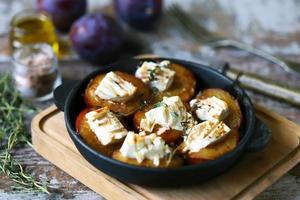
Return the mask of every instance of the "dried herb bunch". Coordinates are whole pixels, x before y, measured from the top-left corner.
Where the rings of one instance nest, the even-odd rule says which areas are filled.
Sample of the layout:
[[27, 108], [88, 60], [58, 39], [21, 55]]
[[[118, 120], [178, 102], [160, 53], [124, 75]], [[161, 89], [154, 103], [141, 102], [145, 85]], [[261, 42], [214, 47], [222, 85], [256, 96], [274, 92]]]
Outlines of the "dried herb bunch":
[[12, 80], [10, 74], [0, 74], [0, 145], [0, 168], [1, 172], [6, 174], [10, 179], [17, 184], [11, 187], [15, 190], [36, 191], [40, 191], [48, 193], [47, 187], [40, 182], [36, 181], [34, 177], [25, 173], [24, 169], [21, 165], [17, 160], [13, 158], [12, 152], [15, 147], [22, 145], [27, 144], [31, 146], [30, 139], [30, 134], [28, 134], [24, 121], [24, 114], [30, 112], [34, 112], [35, 110], [23, 102], [18, 91], [14, 88]]

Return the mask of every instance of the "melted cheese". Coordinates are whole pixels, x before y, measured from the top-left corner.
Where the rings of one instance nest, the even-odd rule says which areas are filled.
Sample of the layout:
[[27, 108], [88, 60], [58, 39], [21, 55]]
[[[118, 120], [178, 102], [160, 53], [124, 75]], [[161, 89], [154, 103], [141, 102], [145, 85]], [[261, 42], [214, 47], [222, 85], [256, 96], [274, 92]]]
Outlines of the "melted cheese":
[[132, 132], [128, 132], [128, 133], [122, 146], [120, 150], [121, 154], [125, 157], [136, 159], [139, 163], [143, 162], [144, 159], [147, 159], [152, 160], [155, 166], [159, 166], [160, 160], [161, 159], [167, 157], [171, 152], [171, 150], [169, 146], [165, 144], [164, 140], [154, 134], [149, 135], [145, 135], [145, 133], [141, 132], [140, 134], [136, 134]]
[[190, 105], [195, 112], [198, 118], [203, 121], [210, 120], [220, 121], [224, 119], [228, 116], [229, 112], [229, 110], [228, 106], [226, 102], [214, 96], [209, 98], [203, 99], [192, 99], [194, 100], [190, 101]]
[[123, 125], [115, 115], [111, 112], [110, 112], [108, 108], [102, 108], [97, 110], [88, 112], [85, 116], [87, 120], [87, 122], [91, 130], [94, 132], [101, 144], [106, 145], [113, 143], [121, 139], [127, 135], [127, 131]]
[[172, 84], [175, 75], [175, 71], [174, 71], [169, 68], [170, 63], [171, 62], [166, 60], [159, 63], [151, 62], [143, 62], [142, 66], [138, 68], [135, 74], [136, 77], [140, 79], [145, 83], [149, 85], [153, 88], [157, 88], [160, 91], [164, 91], [168, 89]]
[[197, 152], [211, 144], [212, 144], [218, 141], [224, 137], [225, 135], [229, 133], [231, 129], [223, 122], [209, 121], [205, 121], [194, 126], [187, 137], [184, 142], [184, 151]]
[[120, 76], [113, 72], [108, 72], [110, 73], [107, 73], [98, 86], [95, 91], [95, 95], [99, 96], [101, 99], [110, 100], [118, 102], [125, 102], [133, 97], [137, 89], [133, 84], [121, 78]]
[[181, 97], [175, 96], [171, 97], [164, 97], [162, 101], [155, 105], [154, 108], [145, 113], [145, 118], [142, 119], [140, 123], [140, 128], [145, 131], [152, 132], [154, 128], [155, 125], [159, 125], [161, 126], [161, 130], [159, 130], [157, 134], [162, 134], [165, 130], [172, 129], [178, 130], [181, 131], [188, 131], [195, 123], [195, 122], [192, 116], [187, 111], [183, 103], [180, 98]]

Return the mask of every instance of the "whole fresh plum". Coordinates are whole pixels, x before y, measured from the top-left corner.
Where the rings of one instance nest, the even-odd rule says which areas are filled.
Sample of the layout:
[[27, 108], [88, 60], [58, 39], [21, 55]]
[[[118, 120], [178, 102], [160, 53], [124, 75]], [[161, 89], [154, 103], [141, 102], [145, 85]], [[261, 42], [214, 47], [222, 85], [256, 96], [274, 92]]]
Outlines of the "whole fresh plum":
[[120, 18], [131, 26], [136, 28], [139, 29], [151, 29], [156, 21], [157, 21], [161, 13], [162, 9], [162, 0], [114, 0], [114, 6], [116, 10], [116, 11]]
[[86, 60], [94, 64], [102, 64], [110, 61], [117, 56], [119, 52], [123, 42], [123, 30], [121, 26], [111, 17], [107, 15], [100, 13], [94, 13], [92, 14], [88, 14], [82, 17], [75, 22], [72, 26], [70, 33], [70, 39], [73, 47], [82, 59]]
[[85, 0], [37, 0], [37, 9], [40, 11], [45, 11], [51, 15], [54, 24], [57, 29], [58, 30], [62, 32], [68, 32], [70, 29], [73, 22], [86, 13], [87, 1]]

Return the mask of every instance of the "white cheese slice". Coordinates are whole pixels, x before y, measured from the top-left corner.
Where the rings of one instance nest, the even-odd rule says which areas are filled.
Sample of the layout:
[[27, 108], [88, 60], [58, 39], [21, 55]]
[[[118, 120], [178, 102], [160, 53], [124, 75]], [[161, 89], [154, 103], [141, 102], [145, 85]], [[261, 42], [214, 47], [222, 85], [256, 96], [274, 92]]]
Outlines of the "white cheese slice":
[[175, 74], [175, 71], [170, 69], [169, 67], [170, 63], [171, 62], [166, 60], [164, 61], [159, 62], [161, 63], [149, 62], [145, 61], [137, 70], [135, 74], [136, 77], [140, 79], [145, 83], [149, 85], [153, 88], [157, 88], [160, 91], [164, 91], [166, 90], [172, 85]]
[[114, 114], [114, 113], [110, 112], [108, 108], [100, 108], [100, 109], [88, 112], [85, 116], [87, 120], [87, 122], [91, 130], [94, 132], [101, 144], [106, 145], [111, 144], [121, 139], [126, 136], [128, 131], [127, 131], [123, 125], [119, 120]]
[[113, 72], [108, 72], [97, 87], [95, 91], [95, 95], [99, 96], [102, 99], [114, 101], [119, 102], [125, 102], [133, 97], [137, 89], [133, 84], [121, 78], [120, 76]]
[[184, 151], [195, 152], [197, 152], [211, 144], [212, 144], [220, 140], [232, 130], [223, 122], [211, 121], [206, 121], [196, 125], [192, 128], [184, 142]]
[[220, 121], [224, 119], [228, 116], [229, 112], [229, 108], [226, 102], [214, 96], [204, 99], [194, 99], [190, 101], [190, 105], [191, 107], [195, 112], [198, 118], [203, 121], [210, 120]]
[[164, 97], [163, 100], [155, 105], [154, 108], [145, 113], [145, 118], [142, 119], [140, 123], [140, 128], [145, 131], [150, 132], [152, 132], [155, 125], [160, 125], [162, 128], [162, 130], [159, 130], [157, 134], [161, 134], [165, 131], [161, 131], [164, 130], [173, 129], [181, 131], [187, 131], [194, 126], [195, 122], [191, 114], [188, 113], [183, 103], [180, 98], [181, 97], [175, 96], [171, 97]]
[[134, 132], [128, 132], [128, 133], [120, 149], [121, 154], [125, 157], [136, 159], [139, 163], [143, 162], [143, 160], [147, 159], [152, 160], [155, 166], [159, 166], [160, 160], [161, 159], [167, 157], [171, 152], [171, 148], [166, 144], [165, 143], [163, 139], [155, 135], [156, 134], [146, 135], [145, 135], [144, 131], [139, 134], [135, 134]]

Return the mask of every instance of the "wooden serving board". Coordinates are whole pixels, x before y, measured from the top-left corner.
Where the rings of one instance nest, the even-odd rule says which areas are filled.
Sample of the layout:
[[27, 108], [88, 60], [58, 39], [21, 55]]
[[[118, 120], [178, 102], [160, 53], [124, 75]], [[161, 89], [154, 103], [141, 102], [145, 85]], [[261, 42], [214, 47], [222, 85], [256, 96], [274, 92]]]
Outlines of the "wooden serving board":
[[202, 184], [186, 187], [159, 188], [147, 187], [123, 183], [101, 172], [86, 161], [80, 154], [69, 137], [65, 127], [63, 113], [58, 110], [55, 106], [51, 106], [36, 116], [32, 122], [32, 135], [33, 145], [36, 151], [45, 158], [99, 194], [108, 199], [151, 199], [155, 200], [164, 199], [178, 200], [191, 199], [252, 199], [277, 180], [299, 162], [300, 158], [300, 147], [299, 143], [300, 133], [300, 127], [296, 124], [276, 114], [256, 105], [256, 112], [258, 117], [268, 125], [272, 132], [272, 137], [268, 145], [264, 150], [254, 153], [246, 153], [234, 167], [225, 173]]

